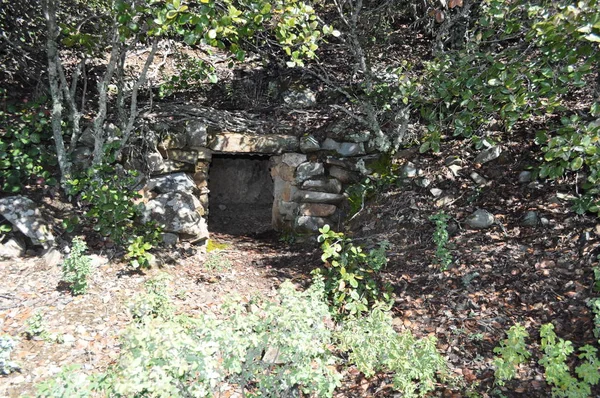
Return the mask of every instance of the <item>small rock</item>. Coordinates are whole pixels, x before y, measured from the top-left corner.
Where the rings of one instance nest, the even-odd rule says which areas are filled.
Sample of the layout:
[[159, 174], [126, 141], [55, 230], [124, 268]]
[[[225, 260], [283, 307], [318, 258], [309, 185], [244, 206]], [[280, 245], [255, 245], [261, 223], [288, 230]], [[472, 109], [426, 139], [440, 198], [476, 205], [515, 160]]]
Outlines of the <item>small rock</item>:
[[469, 216], [465, 221], [468, 226], [475, 229], [484, 229], [489, 227], [493, 225], [495, 221], [494, 215], [484, 209], [479, 209]]
[[461, 158], [457, 156], [448, 156], [445, 160], [444, 162], [446, 166], [458, 165], [461, 166], [463, 162]]
[[528, 183], [530, 182], [532, 177], [532, 173], [528, 171], [522, 171], [519, 175], [518, 179], [520, 183]]
[[483, 177], [479, 174], [475, 172], [473, 172], [470, 174], [470, 178], [478, 185], [483, 185], [487, 184], [488, 181]]
[[0, 244], [0, 258], [11, 259], [21, 257], [25, 254], [26, 246], [24, 242], [20, 239], [14, 237], [9, 239], [4, 243]]
[[404, 166], [402, 170], [402, 176], [406, 178], [411, 178], [416, 177], [418, 173], [418, 169], [416, 168], [415, 164], [411, 162], [407, 162]]
[[36, 204], [31, 200], [23, 196], [12, 196], [0, 199], [0, 212], [9, 222], [15, 226], [25, 235], [30, 238], [34, 245], [42, 245], [44, 249], [48, 249], [54, 246], [55, 240], [51, 228], [44, 219]]
[[522, 220], [522, 225], [525, 226], [535, 226], [540, 225], [541, 221], [536, 211], [528, 211], [525, 215]]
[[416, 185], [423, 188], [427, 188], [431, 183], [432, 182], [429, 178], [425, 177], [421, 177], [416, 180]]
[[451, 165], [447, 168], [449, 168], [454, 176], [458, 176], [459, 175], [459, 171], [463, 168], [461, 166], [457, 165]]
[[444, 191], [438, 188], [432, 188], [431, 190], [430, 188], [430, 192], [434, 197], [438, 197], [442, 195], [443, 192]]
[[318, 229], [323, 227], [327, 223], [327, 219], [322, 217], [306, 216], [301, 216], [296, 218], [295, 227], [297, 231], [305, 231], [314, 232], [318, 231]]
[[356, 156], [365, 154], [364, 143], [342, 142], [338, 142], [328, 137], [323, 143], [322, 148], [325, 150], [329, 150], [337, 152], [340, 156], [349, 157]]
[[179, 237], [177, 234], [171, 233], [162, 233], [162, 242], [167, 246], [176, 246], [179, 241]]
[[227, 206], [223, 204], [219, 204], [218, 206], [219, 210], [224, 211], [227, 209]]
[[297, 167], [301, 164], [307, 161], [307, 157], [306, 154], [296, 153], [286, 153], [282, 155], [281, 160], [282, 162], [291, 167]]
[[58, 266], [62, 261], [63, 257], [59, 250], [58, 250], [54, 248], [50, 248], [44, 253], [43, 257], [46, 267], [50, 268]]
[[454, 202], [456, 200], [451, 196], [445, 196], [436, 200], [435, 205], [437, 207], [443, 207], [450, 204]]
[[324, 175], [325, 171], [323, 163], [313, 162], [306, 162], [299, 165], [296, 170], [296, 182], [299, 184], [313, 177], [316, 177]]
[[501, 147], [497, 146], [496, 146], [489, 148], [479, 153], [475, 160], [475, 163], [479, 164], [483, 164], [491, 161], [498, 158], [502, 152], [502, 151]]
[[320, 145], [318, 141], [312, 136], [305, 136], [301, 138], [300, 139], [300, 149], [302, 153], [308, 153], [318, 151], [320, 150]]

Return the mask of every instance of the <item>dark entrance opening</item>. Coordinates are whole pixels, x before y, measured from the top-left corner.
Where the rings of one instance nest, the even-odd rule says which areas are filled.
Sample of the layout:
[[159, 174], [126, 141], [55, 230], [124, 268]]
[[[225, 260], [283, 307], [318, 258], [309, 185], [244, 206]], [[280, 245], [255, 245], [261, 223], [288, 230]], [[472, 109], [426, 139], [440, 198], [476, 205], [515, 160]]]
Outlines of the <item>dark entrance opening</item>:
[[209, 231], [234, 235], [256, 235], [272, 230], [272, 212], [274, 185], [270, 173], [270, 160], [268, 156], [245, 155], [213, 155], [209, 171], [209, 208], [208, 223]]

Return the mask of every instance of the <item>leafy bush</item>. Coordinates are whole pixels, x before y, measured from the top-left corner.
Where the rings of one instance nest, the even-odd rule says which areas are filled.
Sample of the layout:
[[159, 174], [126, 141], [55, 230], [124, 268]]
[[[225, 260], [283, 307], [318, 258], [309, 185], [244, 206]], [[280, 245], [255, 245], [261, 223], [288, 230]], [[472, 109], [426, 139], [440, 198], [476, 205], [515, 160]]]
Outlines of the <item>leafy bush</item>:
[[567, 359], [574, 351], [574, 349], [571, 342], [557, 337], [552, 324], [545, 324], [540, 328], [541, 346], [544, 354], [539, 362], [545, 369], [545, 377], [547, 382], [553, 385], [552, 393], [554, 397], [565, 397], [574, 398], [579, 397], [583, 398], [591, 396], [591, 386], [597, 384], [600, 380], [600, 362], [597, 356], [597, 349], [589, 345], [585, 345], [578, 350], [581, 352], [577, 357], [584, 362], [575, 368], [575, 372], [579, 378], [572, 376], [569, 367], [566, 363]]
[[341, 378], [335, 369], [335, 359], [330, 348], [333, 343], [332, 333], [328, 326], [330, 321], [329, 309], [324, 301], [323, 283], [318, 281], [305, 292], [298, 292], [290, 282], [283, 283], [274, 301], [257, 301], [253, 310], [239, 302], [232, 302], [222, 308], [223, 320], [211, 313], [192, 318], [183, 316], [166, 318], [145, 316], [142, 321], [131, 326], [122, 337], [121, 356], [107, 374], [86, 378], [80, 375], [59, 376], [58, 380], [47, 382], [46, 391], [62, 391], [66, 388], [79, 395], [58, 395], [52, 392], [42, 396], [86, 396], [92, 389], [100, 390], [108, 396], [141, 397], [204, 397], [213, 396], [226, 389], [236, 389], [246, 396], [276, 397], [307, 396], [331, 397]]
[[127, 248], [126, 257], [133, 268], [148, 267], [151, 256], [148, 252], [159, 241], [160, 233], [160, 228], [153, 223], [141, 223], [143, 204], [134, 201], [142, 197], [131, 189], [136, 183], [134, 174], [126, 172], [122, 175], [116, 172], [113, 165], [105, 164], [90, 168], [78, 178], [68, 181], [70, 195], [79, 195], [87, 208], [85, 216], [89, 224], [93, 226], [94, 230], [107, 237], [117, 244]]
[[[566, 359], [575, 351], [571, 341], [556, 337], [553, 324], [549, 323], [541, 326], [540, 332], [542, 356], [538, 363], [545, 368], [544, 377], [549, 384], [553, 385], [552, 392], [553, 397], [583, 398], [591, 396], [591, 386], [597, 385], [600, 381], [600, 361], [597, 356], [597, 349], [589, 345], [585, 345], [579, 349], [580, 353], [578, 357], [581, 363], [575, 369], [576, 377], [572, 375]], [[503, 385], [505, 381], [515, 377], [518, 365], [524, 362], [531, 355], [526, 348], [525, 339], [528, 335], [524, 328], [517, 324], [509, 329], [508, 338], [493, 350], [501, 356], [495, 359], [497, 384]]]
[[600, 114], [600, 104], [597, 100], [575, 114], [570, 106], [570, 97], [582, 98], [578, 90], [595, 80], [600, 60], [600, 19], [597, 0], [544, 2], [485, 0], [479, 5], [467, 29], [464, 46], [439, 54], [434, 60], [425, 63], [425, 72], [418, 83], [420, 90], [412, 92], [412, 99], [427, 124], [427, 133], [422, 142], [421, 151], [439, 151], [439, 142], [444, 135], [471, 138], [478, 148], [495, 144], [522, 122], [544, 119], [544, 127], [537, 132], [535, 141], [544, 153], [539, 173], [541, 177], [558, 178], [571, 171], [586, 171], [584, 187], [592, 197], [585, 198], [586, 207], [579, 206], [580, 210], [598, 212], [600, 172], [599, 126], [595, 120]]
[[[11, 104], [4, 109], [0, 108], [0, 158], [0, 185], [3, 192], [19, 192], [25, 184], [33, 180], [38, 184], [55, 185], [56, 181], [48, 170], [56, 164], [56, 159], [45, 140], [50, 135], [49, 128], [50, 117], [43, 102], [35, 103], [26, 103], [20, 104]], [[0, 99], [4, 99], [5, 92], [0, 88]]]
[[16, 344], [12, 338], [8, 336], [0, 336], [0, 375], [7, 375], [14, 371], [19, 369], [18, 365], [10, 359], [11, 353], [14, 349]]
[[43, 316], [40, 310], [33, 315], [29, 318], [27, 320], [25, 325], [26, 327], [25, 333], [29, 339], [36, 337], [46, 338], [49, 335], [45, 328]]
[[232, 268], [232, 264], [230, 260], [219, 250], [213, 250], [208, 252], [205, 260], [203, 264], [204, 268], [208, 270], [221, 272], [222, 271], [227, 270]]
[[439, 265], [441, 270], [445, 271], [452, 262], [452, 256], [448, 248], [449, 235], [447, 230], [450, 217], [442, 211], [431, 216], [429, 219], [435, 223], [435, 230], [433, 234], [433, 240], [436, 245], [436, 260]]
[[102, 376], [88, 376], [79, 372], [80, 366], [76, 365], [69, 365], [62, 369], [60, 373], [53, 378], [45, 381], [39, 384], [36, 389], [36, 398], [86, 398], [94, 396], [93, 392], [102, 389], [102, 384], [97, 382], [102, 380]]
[[398, 166], [392, 162], [392, 158], [389, 154], [385, 154], [376, 162], [368, 166], [372, 171], [367, 178], [360, 182], [353, 184], [346, 188], [345, 192], [347, 193], [350, 207], [349, 216], [353, 216], [363, 209], [367, 200], [375, 195], [384, 191], [398, 184], [399, 180], [398, 172]]
[[83, 253], [87, 250], [86, 242], [82, 239], [77, 237], [73, 239], [71, 251], [62, 264], [63, 278], [64, 281], [70, 284], [70, 289], [73, 295], [84, 294], [87, 290], [87, 277], [91, 271], [91, 259]]
[[145, 293], [138, 296], [135, 300], [130, 309], [132, 315], [135, 319], [142, 320], [148, 317], [167, 319], [171, 318], [174, 314], [174, 308], [169, 295], [168, 282], [172, 279], [169, 274], [162, 273], [151, 279], [145, 283]]
[[341, 350], [349, 352], [349, 361], [354, 364], [366, 377], [370, 377], [379, 372], [390, 372], [394, 374], [393, 378], [394, 388], [402, 393], [404, 397], [424, 396], [434, 389], [436, 381], [439, 377], [445, 377], [447, 370], [446, 359], [436, 350], [436, 339], [432, 337], [417, 339], [408, 331], [397, 333], [392, 326], [392, 318], [388, 311], [381, 308], [375, 308], [367, 316], [354, 318], [345, 323], [339, 335]]
[[532, 354], [527, 350], [525, 340], [529, 335], [523, 326], [516, 324], [511, 327], [507, 333], [508, 338], [500, 342], [500, 345], [494, 349], [494, 353], [500, 355], [494, 359], [496, 384], [504, 385], [506, 381], [515, 378], [518, 366], [526, 361]]
[[387, 263], [385, 252], [389, 244], [388, 242], [381, 242], [377, 248], [371, 250], [367, 255], [360, 246], [354, 246], [351, 240], [342, 233], [335, 232], [330, 229], [329, 224], [318, 230], [321, 234], [318, 238], [323, 252], [321, 259], [326, 264], [325, 268], [313, 271], [313, 275], [323, 275], [325, 282], [325, 291], [331, 307], [338, 315], [357, 315], [368, 310], [374, 305], [380, 302], [389, 302], [391, 298], [391, 287], [387, 284], [382, 284], [378, 278], [378, 273], [384, 268]]

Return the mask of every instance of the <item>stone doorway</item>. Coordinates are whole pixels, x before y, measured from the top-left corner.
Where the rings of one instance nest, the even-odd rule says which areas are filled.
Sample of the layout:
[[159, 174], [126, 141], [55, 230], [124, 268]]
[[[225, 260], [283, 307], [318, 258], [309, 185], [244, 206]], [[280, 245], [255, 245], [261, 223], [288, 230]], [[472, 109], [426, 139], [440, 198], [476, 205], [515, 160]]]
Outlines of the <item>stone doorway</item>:
[[224, 233], [232, 235], [256, 235], [272, 230], [272, 215], [274, 184], [270, 174], [270, 156], [222, 154], [213, 154], [210, 165], [208, 185], [209, 191], [209, 203], [208, 226], [210, 232]]

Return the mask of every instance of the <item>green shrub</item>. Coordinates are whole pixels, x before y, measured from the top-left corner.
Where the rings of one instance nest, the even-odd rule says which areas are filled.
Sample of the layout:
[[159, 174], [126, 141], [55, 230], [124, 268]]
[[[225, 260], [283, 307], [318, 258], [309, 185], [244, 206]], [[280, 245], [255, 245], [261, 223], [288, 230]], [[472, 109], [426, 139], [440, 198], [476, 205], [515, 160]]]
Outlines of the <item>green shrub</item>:
[[[583, 398], [591, 396], [591, 387], [600, 383], [600, 361], [597, 356], [597, 349], [589, 345], [585, 345], [579, 349], [579, 365], [574, 369], [577, 377], [573, 376], [567, 362], [568, 358], [575, 352], [572, 342], [556, 337], [552, 323], [541, 325], [540, 333], [541, 343], [540, 347], [543, 353], [538, 363], [545, 368], [544, 376], [548, 384], [552, 385], [552, 397]], [[530, 357], [530, 353], [526, 347], [525, 339], [528, 335], [524, 328], [517, 324], [509, 329], [507, 339], [500, 343], [500, 347], [495, 347], [494, 352], [501, 355], [494, 360], [496, 368], [496, 382], [503, 386], [505, 381], [515, 377], [517, 367]]]
[[433, 234], [433, 240], [436, 245], [436, 253], [435, 255], [437, 263], [444, 272], [453, 261], [452, 256], [448, 248], [449, 235], [447, 229], [450, 216], [441, 211], [431, 216], [429, 220], [435, 222], [435, 230]]
[[169, 293], [168, 282], [172, 279], [170, 275], [165, 273], [161, 273], [152, 279], [148, 280], [145, 284], [145, 293], [139, 295], [134, 301], [130, 308], [131, 313], [134, 318], [139, 320], [143, 320], [148, 317], [167, 319], [171, 318], [174, 314], [174, 308]]
[[62, 369], [60, 373], [54, 377], [39, 384], [36, 389], [36, 398], [86, 398], [95, 396], [93, 392], [103, 389], [100, 382], [103, 378], [100, 376], [88, 376], [79, 372], [80, 366], [76, 365], [69, 365]]
[[501, 341], [499, 347], [494, 348], [494, 353], [500, 355], [494, 359], [496, 384], [504, 385], [505, 381], [513, 379], [516, 376], [517, 368], [529, 358], [531, 354], [527, 349], [525, 339], [530, 336], [522, 325], [516, 324], [509, 329], [507, 333], [507, 339]]
[[425, 63], [425, 70], [417, 84], [421, 89], [412, 93], [411, 101], [419, 110], [427, 125], [427, 133], [422, 141], [421, 151], [440, 151], [440, 140], [445, 136], [458, 136], [472, 139], [478, 148], [495, 144], [503, 140], [503, 135], [523, 123], [544, 119], [544, 125], [536, 134], [535, 142], [539, 145], [543, 154], [539, 175], [545, 178], [561, 178], [565, 173], [585, 171], [583, 188], [589, 191], [577, 205], [577, 210], [599, 212], [600, 154], [600, 128], [595, 120], [600, 114], [600, 104], [597, 99], [593, 102], [585, 102], [586, 108], [574, 113], [569, 102], [573, 96], [582, 98], [577, 92], [595, 79], [600, 61], [598, 46], [600, 39], [600, 19], [597, 0], [543, 2], [484, 0], [479, 6], [466, 31], [464, 46], [441, 53], [433, 60]]
[[[99, 390], [107, 396], [134, 397], [211, 397], [227, 388], [237, 390], [245, 396], [276, 397], [308, 396], [331, 397], [341, 378], [335, 369], [335, 358], [331, 350], [333, 342], [328, 305], [324, 302], [323, 282], [318, 281], [305, 292], [298, 292], [290, 282], [284, 282], [274, 300], [257, 300], [251, 311], [246, 305], [235, 301], [223, 306], [219, 312], [222, 318], [213, 313], [204, 314], [197, 318], [181, 316], [164, 318], [147, 316], [140, 322], [133, 325], [123, 334], [120, 358], [107, 374], [87, 378], [80, 375], [60, 376], [57, 380], [46, 382], [46, 391], [57, 391], [63, 394], [66, 388], [75, 396], [85, 397], [93, 390]], [[49, 397], [68, 396], [52, 392], [42, 396]]]
[[349, 362], [353, 363], [366, 377], [370, 377], [379, 372], [392, 372], [394, 388], [402, 393], [404, 397], [424, 396], [435, 388], [435, 384], [438, 379], [446, 377], [447, 371], [446, 359], [436, 350], [436, 339], [432, 337], [417, 339], [408, 331], [397, 333], [392, 326], [392, 318], [388, 311], [381, 308], [375, 308], [365, 317], [352, 318], [345, 323], [342, 330], [339, 334], [340, 344], [339, 348], [343, 351], [349, 352]]
[[[11, 104], [4, 108], [0, 108], [0, 149], [0, 187], [3, 192], [19, 192], [25, 184], [31, 182], [32, 179], [36, 179], [35, 183], [53, 185], [57, 183], [48, 170], [56, 164], [56, 159], [46, 138], [51, 136], [50, 125], [50, 117], [43, 102], [25, 103], [19, 104]], [[5, 100], [5, 90], [0, 88], [0, 100]]]
[[45, 328], [43, 316], [41, 311], [38, 311], [30, 317], [27, 320], [25, 324], [26, 327], [25, 332], [26, 336], [30, 339], [37, 337], [45, 338], [49, 335]]
[[[131, 188], [135, 185], [135, 173], [124, 172], [124, 176], [114, 171], [116, 166], [107, 164], [91, 167], [77, 178], [68, 181], [70, 195], [79, 195], [87, 208], [85, 217], [94, 230], [104, 236], [108, 237], [118, 245], [127, 248], [126, 258], [133, 268], [148, 267], [151, 255], [148, 251], [159, 242], [160, 234], [160, 228], [154, 223], [142, 223], [143, 203], [135, 203], [141, 196]], [[74, 229], [72, 225], [68, 225], [68, 230]]]
[[539, 362], [545, 369], [544, 375], [547, 382], [553, 386], [552, 391], [553, 397], [583, 398], [591, 396], [591, 385], [597, 385], [600, 380], [600, 362], [597, 356], [597, 349], [589, 345], [585, 345], [579, 349], [580, 353], [577, 357], [583, 362], [575, 368], [575, 372], [579, 378], [572, 376], [569, 367], [566, 362], [568, 358], [574, 351], [571, 341], [565, 340], [556, 336], [553, 325], [549, 323], [542, 326], [540, 330], [541, 344], [541, 348], [544, 353]]
[[72, 240], [72, 244], [71, 251], [62, 264], [63, 280], [64, 281], [70, 284], [70, 289], [73, 295], [84, 294], [87, 290], [87, 278], [91, 271], [91, 259], [83, 253], [87, 250], [86, 242], [82, 239], [77, 237]]
[[221, 272], [232, 268], [232, 264], [231, 262], [221, 250], [213, 250], [207, 253], [206, 258], [203, 264], [203, 267], [208, 270]]
[[14, 349], [16, 345], [15, 341], [10, 337], [6, 335], [0, 337], [0, 375], [7, 375], [14, 371], [19, 369], [18, 365], [10, 359], [11, 353]]
[[345, 237], [343, 233], [333, 232], [328, 225], [318, 230], [321, 234], [318, 238], [323, 252], [321, 259], [326, 264], [325, 268], [313, 271], [313, 275], [323, 275], [325, 282], [325, 290], [328, 301], [333, 311], [339, 315], [357, 315], [370, 309], [374, 305], [380, 302], [389, 302], [391, 298], [391, 289], [389, 284], [382, 284], [379, 280], [379, 273], [387, 263], [385, 252], [389, 244], [388, 242], [381, 242], [378, 247], [366, 254], [360, 246], [355, 246], [349, 238]]

